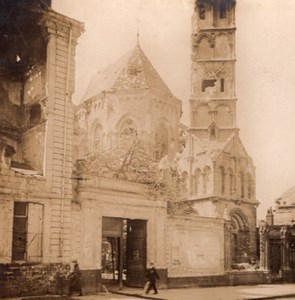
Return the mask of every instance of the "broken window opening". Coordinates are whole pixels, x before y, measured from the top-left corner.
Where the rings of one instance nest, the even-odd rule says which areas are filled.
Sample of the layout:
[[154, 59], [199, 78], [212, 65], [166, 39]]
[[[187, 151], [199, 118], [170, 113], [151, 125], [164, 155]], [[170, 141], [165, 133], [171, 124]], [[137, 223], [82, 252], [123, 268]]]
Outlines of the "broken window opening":
[[219, 18], [221, 19], [225, 19], [226, 17], [226, 5], [223, 1], [221, 4], [220, 2], [219, 11]]
[[212, 80], [203, 80], [202, 83], [202, 92], [205, 92], [206, 88], [209, 87], [214, 87], [215, 85], [216, 80], [214, 79]]
[[41, 117], [41, 105], [39, 104], [35, 104], [31, 107], [29, 115], [29, 124], [32, 126], [34, 126], [40, 123]]

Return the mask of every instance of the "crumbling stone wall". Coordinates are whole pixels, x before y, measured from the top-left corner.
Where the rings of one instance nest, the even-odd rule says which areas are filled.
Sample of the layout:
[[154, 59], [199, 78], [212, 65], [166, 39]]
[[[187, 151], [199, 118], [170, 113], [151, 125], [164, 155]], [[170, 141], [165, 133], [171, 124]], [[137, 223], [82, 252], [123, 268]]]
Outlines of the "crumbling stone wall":
[[40, 264], [36, 265], [20, 264], [0, 264], [0, 297], [14, 297], [51, 294], [58, 294], [62, 295], [67, 293], [68, 283], [67, 277], [70, 271], [70, 265], [57, 263], [55, 264]]

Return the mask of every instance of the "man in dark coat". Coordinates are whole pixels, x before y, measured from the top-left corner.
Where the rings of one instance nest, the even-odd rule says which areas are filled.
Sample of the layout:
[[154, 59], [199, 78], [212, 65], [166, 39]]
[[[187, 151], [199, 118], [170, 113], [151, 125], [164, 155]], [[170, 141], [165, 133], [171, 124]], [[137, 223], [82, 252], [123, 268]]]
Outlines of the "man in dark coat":
[[157, 271], [152, 262], [151, 263], [150, 261], [149, 266], [146, 271], [146, 278], [149, 283], [149, 284], [145, 293], [148, 294], [151, 289], [153, 289], [154, 290], [154, 294], [156, 294], [158, 293], [156, 283], [157, 278], [159, 281], [159, 276]]
[[73, 271], [70, 273], [69, 278], [69, 291], [68, 295], [71, 296], [74, 291], [78, 292], [79, 293], [79, 297], [80, 296], [84, 295], [82, 293], [81, 275], [81, 271], [80, 271], [78, 263], [75, 263]]

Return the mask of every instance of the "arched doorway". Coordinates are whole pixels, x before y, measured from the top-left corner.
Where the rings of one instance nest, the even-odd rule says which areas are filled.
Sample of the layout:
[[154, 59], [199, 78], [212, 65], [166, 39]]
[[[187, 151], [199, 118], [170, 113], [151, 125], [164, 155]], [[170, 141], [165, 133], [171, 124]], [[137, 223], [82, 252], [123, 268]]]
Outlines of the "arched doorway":
[[249, 257], [250, 251], [250, 235], [248, 223], [248, 220], [244, 213], [240, 210], [235, 210], [230, 213], [231, 219], [231, 251], [232, 263], [244, 263], [249, 262], [250, 256]]

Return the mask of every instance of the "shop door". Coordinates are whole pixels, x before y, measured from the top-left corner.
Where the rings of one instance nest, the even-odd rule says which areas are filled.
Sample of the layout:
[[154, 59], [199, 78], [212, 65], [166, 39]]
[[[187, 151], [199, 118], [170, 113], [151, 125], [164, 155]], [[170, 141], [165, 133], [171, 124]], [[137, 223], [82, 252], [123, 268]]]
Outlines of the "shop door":
[[126, 282], [127, 286], [138, 287], [143, 287], [145, 282], [145, 274], [147, 251], [147, 244], [146, 240], [147, 234], [147, 222], [144, 220], [127, 220], [127, 247], [126, 251], [127, 265], [127, 270]]

